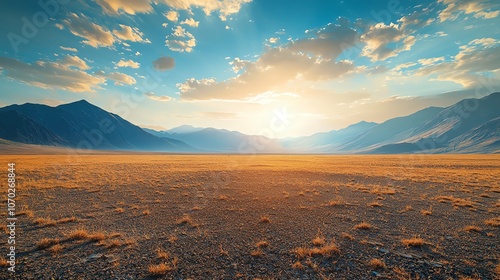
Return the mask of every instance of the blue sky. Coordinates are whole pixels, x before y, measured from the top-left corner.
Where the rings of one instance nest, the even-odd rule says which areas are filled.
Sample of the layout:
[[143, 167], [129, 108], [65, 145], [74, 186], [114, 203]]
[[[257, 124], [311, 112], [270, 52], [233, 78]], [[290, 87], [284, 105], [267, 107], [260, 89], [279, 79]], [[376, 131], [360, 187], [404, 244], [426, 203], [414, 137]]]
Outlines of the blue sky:
[[381, 122], [392, 117], [409, 114], [429, 106], [446, 106], [466, 97], [480, 97], [500, 89], [499, 6], [496, 1], [473, 0], [403, 1], [367, 1], [203, 0], [99, 0], [93, 1], [33, 0], [29, 1], [3, 1], [0, 5], [1, 20], [0, 87], [0, 106], [30, 102], [54, 105], [85, 99], [138, 125], [159, 129], [169, 129], [183, 124], [221, 128], [276, 137], [298, 136], [341, 128], [361, 120]]

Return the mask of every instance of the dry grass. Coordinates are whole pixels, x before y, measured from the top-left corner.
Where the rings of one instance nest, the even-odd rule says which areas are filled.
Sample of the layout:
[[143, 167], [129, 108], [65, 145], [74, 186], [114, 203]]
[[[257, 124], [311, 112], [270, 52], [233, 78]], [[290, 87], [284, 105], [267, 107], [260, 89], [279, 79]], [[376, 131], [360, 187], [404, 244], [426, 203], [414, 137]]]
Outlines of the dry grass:
[[6, 260], [3, 256], [0, 256], [0, 267], [6, 267], [8, 264], [7, 258]]
[[403, 239], [402, 242], [405, 246], [410, 247], [420, 247], [426, 244], [424, 240], [422, 238], [418, 237], [412, 237], [414, 238], [407, 239]]
[[500, 264], [498, 264], [495, 268], [494, 272], [495, 272], [498, 278], [500, 278]]
[[190, 215], [186, 214], [184, 214], [181, 218], [176, 221], [176, 224], [179, 225], [189, 225], [193, 227], [197, 227], [197, 225], [194, 221]]
[[381, 194], [395, 195], [396, 193], [395, 189], [393, 188], [387, 187], [383, 187], [377, 186], [371, 190], [371, 193], [376, 194], [383, 195]]
[[66, 236], [68, 239], [81, 240], [89, 238], [90, 235], [87, 230], [83, 229], [76, 229], [67, 234]]
[[142, 212], [144, 216], [145, 215], [150, 215], [151, 211], [148, 209], [147, 209]]
[[384, 205], [381, 203], [376, 201], [376, 202], [369, 203], [368, 206], [373, 207], [381, 207]]
[[343, 238], [347, 239], [353, 241], [351, 240], [355, 240], [355, 239], [351, 234], [343, 232], [341, 235]]
[[19, 216], [24, 216], [22, 215], [29, 217], [29, 218], [33, 218], [34, 216], [34, 212], [30, 210], [26, 210], [28, 209], [24, 210], [23, 210], [17, 213], [16, 215]]
[[369, 261], [369, 266], [373, 269], [381, 269], [386, 267], [385, 262], [383, 260], [376, 258], [374, 258]]
[[78, 220], [74, 217], [70, 217], [66, 218], [63, 218], [56, 221], [58, 223], [56, 224], [61, 224], [73, 222], [75, 222]]
[[297, 269], [304, 269], [304, 267], [300, 261], [295, 262], [292, 266], [292, 268]]
[[34, 220], [34, 223], [37, 225], [45, 227], [50, 226], [55, 226], [57, 223], [57, 221], [50, 218], [38, 218]]
[[170, 266], [164, 263], [160, 263], [162, 264], [154, 265], [150, 265], [148, 268], [148, 272], [153, 276], [160, 276], [164, 275], [169, 272], [173, 270], [174, 269]]
[[157, 257], [160, 259], [165, 259], [165, 260], [169, 259], [170, 255], [170, 254], [162, 249], [157, 249]]
[[485, 220], [485, 224], [490, 226], [499, 227], [500, 227], [500, 217], [495, 217], [497, 218], [493, 218], [491, 219]]
[[297, 257], [300, 260], [304, 258], [310, 256], [308, 257], [321, 256], [330, 257], [335, 253], [339, 253], [340, 251], [338, 247], [333, 243], [329, 243], [319, 247], [310, 248], [300, 247], [297, 248], [292, 251]]
[[113, 211], [119, 212], [117, 213], [122, 213], [126, 211], [122, 208], [120, 207], [117, 208]]
[[270, 223], [271, 221], [269, 217], [265, 216], [261, 216], [260, 221], [260, 223]]
[[261, 249], [260, 248], [255, 250], [254, 249], [251, 253], [251, 256], [256, 258], [264, 256], [263, 255], [263, 253]]
[[265, 248], [269, 247], [269, 242], [264, 240], [257, 242], [256, 245], [257, 248]]
[[422, 215], [427, 216], [432, 214], [432, 211], [430, 210], [421, 210]]
[[470, 232], [481, 232], [482, 230], [483, 229], [478, 226], [470, 225], [472, 226], [468, 226], [464, 228], [465, 231]]
[[39, 241], [36, 245], [36, 248], [39, 249], [46, 249], [59, 243], [59, 239], [47, 238], [43, 238], [43, 239]]
[[58, 255], [60, 253], [64, 250], [64, 246], [60, 244], [56, 244], [47, 249], [49, 250], [47, 251], [51, 252], [54, 255]]
[[360, 223], [354, 226], [354, 229], [367, 230], [371, 229], [372, 227], [372, 225], [368, 223], [364, 222]]

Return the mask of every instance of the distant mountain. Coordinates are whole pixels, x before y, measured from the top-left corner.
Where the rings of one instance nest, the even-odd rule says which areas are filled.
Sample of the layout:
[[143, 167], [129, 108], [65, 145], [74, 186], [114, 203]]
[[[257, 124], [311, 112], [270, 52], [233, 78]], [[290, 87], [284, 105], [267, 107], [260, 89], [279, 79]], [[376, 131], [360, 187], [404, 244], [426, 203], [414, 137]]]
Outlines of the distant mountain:
[[[266, 138], [268, 137], [248, 135], [235, 131], [231, 131], [223, 129], [207, 128], [196, 128], [189, 126], [185, 126], [167, 131], [156, 131], [150, 132], [154, 135], [172, 138], [182, 141], [193, 147], [200, 149], [206, 152], [239, 153], [275, 153], [286, 152], [281, 146], [277, 140]], [[150, 130], [145, 130], [149, 132]]]
[[388, 120], [380, 124], [362, 121], [339, 130], [318, 133], [305, 137], [281, 139], [272, 139], [262, 136], [248, 135], [235, 131], [211, 128], [199, 128], [186, 125], [164, 131], [157, 131], [136, 126], [116, 115], [105, 111], [83, 100], [55, 107], [37, 104], [11, 105], [0, 109], [0, 138], [20, 143], [89, 149], [106, 150], [160, 151], [211, 153], [333, 153], [354, 154], [433, 153], [500, 153], [500, 93], [494, 93], [480, 99], [465, 99], [447, 108], [430, 107], [409, 115]]
[[1, 122], [0, 127], [0, 138], [23, 143], [47, 145], [58, 145], [83, 149], [110, 150], [170, 151], [194, 151], [189, 145], [174, 139], [156, 137], [116, 115], [108, 112], [83, 100], [54, 107], [36, 104], [11, 105], [0, 109], [0, 113], [6, 117], [1, 120], [15, 118], [17, 124], [13, 126], [8, 122]]
[[336, 149], [343, 144], [353, 141], [363, 133], [377, 125], [378, 123], [362, 121], [361, 122], [351, 125], [343, 129], [326, 132], [317, 133], [310, 136], [293, 139], [283, 140], [281, 144], [288, 148], [298, 152], [328, 152]]

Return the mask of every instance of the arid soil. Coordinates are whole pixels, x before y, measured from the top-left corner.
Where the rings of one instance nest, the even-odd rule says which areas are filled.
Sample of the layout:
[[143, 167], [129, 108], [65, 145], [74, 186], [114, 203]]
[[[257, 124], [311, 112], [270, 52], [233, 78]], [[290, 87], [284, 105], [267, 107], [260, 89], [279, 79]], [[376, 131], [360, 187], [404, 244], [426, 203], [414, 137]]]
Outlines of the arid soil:
[[[0, 242], [0, 279], [323, 279], [498, 279], [500, 272], [500, 155], [442, 155], [355, 156], [213, 155], [100, 155], [0, 155], [3, 204], [7, 202], [7, 163], [16, 162], [17, 193], [16, 204], [16, 273], [7, 272], [8, 230]], [[7, 210], [4, 206], [0, 218], [7, 225]]]

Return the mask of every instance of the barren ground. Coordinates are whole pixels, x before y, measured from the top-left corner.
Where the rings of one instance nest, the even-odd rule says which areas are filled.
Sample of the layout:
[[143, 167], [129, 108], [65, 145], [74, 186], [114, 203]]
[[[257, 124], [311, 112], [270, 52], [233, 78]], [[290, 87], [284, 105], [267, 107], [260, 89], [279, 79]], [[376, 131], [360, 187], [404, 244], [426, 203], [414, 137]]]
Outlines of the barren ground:
[[[495, 279], [500, 271], [500, 156], [442, 155], [359, 156], [141, 155], [100, 155], [79, 156], [59, 155], [36, 156], [28, 155], [0, 155], [3, 171], [0, 175], [2, 182], [2, 202], [6, 203], [7, 162], [16, 162], [17, 189], [16, 268], [15, 278], [5, 267], [0, 267], [0, 279], [147, 279], [157, 277], [164, 279], [416, 279]], [[6, 258], [8, 243], [6, 235], [0, 241], [0, 250]], [[0, 216], [6, 222], [6, 206]]]

